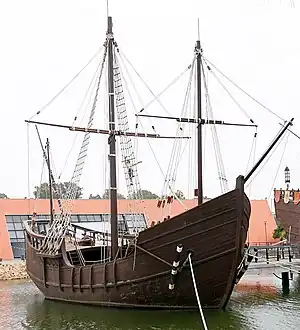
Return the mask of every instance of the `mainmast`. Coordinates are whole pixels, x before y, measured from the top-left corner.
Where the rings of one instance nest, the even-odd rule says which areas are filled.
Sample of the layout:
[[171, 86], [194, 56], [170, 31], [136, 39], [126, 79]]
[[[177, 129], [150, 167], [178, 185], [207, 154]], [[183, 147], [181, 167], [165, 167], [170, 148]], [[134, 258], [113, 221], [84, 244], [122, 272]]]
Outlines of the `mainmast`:
[[[111, 224], [111, 257], [114, 258], [116, 257], [118, 250], [118, 229], [117, 223], [118, 219], [117, 200], [117, 191], [116, 168], [116, 141], [115, 134], [111, 133], [108, 140], [109, 148], [110, 176], [110, 202]], [[107, 39], [108, 55], [108, 85], [109, 107], [109, 128], [110, 132], [115, 130], [115, 115], [114, 92], [113, 59], [113, 47], [114, 39], [112, 29], [112, 17], [109, 16], [108, 19]]]
[[52, 224], [54, 219], [53, 210], [53, 190], [52, 183], [51, 170], [50, 153], [50, 145], [48, 137], [46, 141], [47, 160], [47, 164], [49, 176], [49, 190], [50, 208], [50, 225]]
[[199, 122], [197, 130], [197, 151], [198, 155], [197, 159], [198, 159], [197, 163], [198, 183], [198, 205], [202, 204], [203, 202], [203, 196], [202, 163], [202, 126], [201, 121], [202, 117], [201, 94], [201, 69], [202, 65], [201, 54], [201, 49], [200, 40], [197, 40], [195, 49], [197, 56], [196, 60], [197, 68], [196, 74], [197, 76], [197, 115]]

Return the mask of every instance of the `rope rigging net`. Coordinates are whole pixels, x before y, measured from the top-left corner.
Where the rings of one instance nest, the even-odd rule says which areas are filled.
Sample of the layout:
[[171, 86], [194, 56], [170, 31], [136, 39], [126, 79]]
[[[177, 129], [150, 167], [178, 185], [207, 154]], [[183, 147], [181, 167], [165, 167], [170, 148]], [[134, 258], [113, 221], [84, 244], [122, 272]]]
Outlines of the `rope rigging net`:
[[[57, 199], [60, 207], [60, 213], [56, 214], [53, 222], [50, 227], [40, 248], [40, 252], [50, 255], [55, 255], [60, 249], [64, 237], [71, 222], [71, 215], [80, 181], [87, 156], [90, 139], [90, 132], [87, 130], [92, 127], [94, 119], [100, 84], [106, 62], [107, 52], [107, 40], [104, 45], [104, 52], [96, 87], [95, 95], [91, 109], [88, 122], [75, 167], [66, 195]], [[131, 137], [125, 134], [120, 134], [120, 147], [123, 166], [128, 193], [128, 197], [134, 200], [142, 201], [141, 188], [137, 170], [138, 163], [136, 159]], [[115, 92], [116, 110], [119, 131], [127, 133], [129, 128], [125, 98], [122, 82], [121, 72], [117, 56], [119, 50], [115, 51], [117, 46], [114, 42], [113, 63], [113, 80]], [[51, 170], [51, 176], [53, 187], [60, 187], [56, 183]], [[78, 113], [81, 110], [83, 103], [82, 103], [74, 119], [73, 124], [76, 122]], [[43, 156], [45, 161], [47, 161], [47, 156], [43, 148]], [[92, 81], [85, 96], [86, 98], [92, 84]], [[55, 195], [60, 196], [59, 191], [55, 190]], [[136, 218], [132, 220], [137, 230], [138, 229], [135, 223]]]
[[[183, 141], [179, 140], [175, 140], [172, 149], [169, 163], [165, 177], [163, 186], [161, 194], [161, 198], [158, 202], [157, 207], [164, 208], [167, 203], [169, 206], [168, 214], [171, 212], [171, 206], [174, 199], [180, 200], [181, 196], [180, 198], [175, 190], [175, 187], [179, 164], [182, 158], [182, 154], [184, 151]], [[193, 78], [195, 71], [195, 63], [196, 58], [195, 56], [190, 67], [190, 73], [189, 77], [188, 84], [185, 95], [181, 113], [180, 117], [185, 117], [189, 116], [188, 111], [191, 104], [191, 93]], [[189, 127], [189, 124], [184, 123], [180, 123], [177, 125], [176, 136], [183, 136], [186, 132], [186, 127]]]
[[[120, 146], [122, 162], [125, 179], [129, 202], [129, 210], [133, 219], [133, 223], [136, 231], [138, 231], [137, 221], [136, 219], [135, 213], [132, 213], [132, 207], [133, 201], [138, 200], [139, 203], [143, 202], [143, 198], [142, 193], [140, 182], [138, 174], [137, 166], [140, 162], [137, 161], [133, 143], [131, 137], [126, 135], [121, 135], [119, 139], [119, 146]], [[130, 128], [129, 127], [128, 115], [126, 105], [123, 85], [122, 80], [122, 76], [117, 56], [119, 49], [114, 48], [114, 52], [113, 73], [116, 107], [117, 120], [118, 124], [118, 129], [123, 132], [129, 132]]]

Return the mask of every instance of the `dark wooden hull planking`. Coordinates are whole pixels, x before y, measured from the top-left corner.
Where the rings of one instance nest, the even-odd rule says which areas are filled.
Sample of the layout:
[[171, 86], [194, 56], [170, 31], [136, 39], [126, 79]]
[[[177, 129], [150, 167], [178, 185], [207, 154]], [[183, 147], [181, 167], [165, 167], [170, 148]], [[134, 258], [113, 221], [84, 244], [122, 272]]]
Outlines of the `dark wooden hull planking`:
[[[42, 239], [41, 235], [34, 234], [27, 225], [27, 252], [26, 256], [27, 270], [32, 280], [44, 295], [49, 299], [95, 305], [140, 308], [189, 309], [197, 308], [197, 303], [189, 266], [189, 263], [177, 274], [175, 288], [170, 291], [171, 268], [176, 252], [176, 246], [182, 243], [181, 264], [185, 261], [189, 251], [193, 252], [192, 261], [200, 297], [203, 308], [224, 308], [230, 297], [235, 284], [238, 267], [242, 260], [248, 230], [250, 213], [250, 203], [244, 192], [244, 182], [243, 177], [238, 177], [236, 188], [231, 191], [139, 233], [135, 260], [134, 253], [125, 257], [104, 264], [96, 263], [84, 266], [74, 266], [69, 262], [64, 243], [57, 257], [41, 256], [35, 246], [37, 240]], [[91, 247], [95, 254], [99, 247]], [[133, 271], [134, 259], [135, 267]]]

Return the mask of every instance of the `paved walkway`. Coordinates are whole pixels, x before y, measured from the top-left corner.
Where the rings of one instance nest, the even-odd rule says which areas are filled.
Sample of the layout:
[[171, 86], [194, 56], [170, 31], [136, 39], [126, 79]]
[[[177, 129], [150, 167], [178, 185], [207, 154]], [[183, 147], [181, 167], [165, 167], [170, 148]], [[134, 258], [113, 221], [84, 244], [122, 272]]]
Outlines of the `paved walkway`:
[[4, 260], [0, 262], [0, 264], [16, 264], [23, 263], [25, 262], [20, 259], [14, 259], [12, 260]]

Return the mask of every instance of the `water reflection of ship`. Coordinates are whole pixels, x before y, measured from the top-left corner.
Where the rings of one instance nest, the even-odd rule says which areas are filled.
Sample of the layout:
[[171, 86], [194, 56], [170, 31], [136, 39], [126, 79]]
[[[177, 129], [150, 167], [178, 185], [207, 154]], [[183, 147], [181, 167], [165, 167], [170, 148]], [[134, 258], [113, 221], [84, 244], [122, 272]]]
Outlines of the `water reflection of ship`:
[[[27, 316], [22, 325], [26, 328], [32, 328], [37, 330], [64, 329], [93, 329], [110, 330], [123, 329], [121, 330], [144, 329], [170, 329], [175, 330], [200, 328], [199, 314], [197, 312], [179, 311], [164, 311], [130, 310], [118, 309], [116, 318], [116, 309], [104, 308], [98, 308], [90, 306], [83, 306], [75, 304], [70, 305], [62, 302], [56, 302], [45, 300], [41, 302], [35, 302], [27, 306]], [[207, 311], [206, 314], [207, 321], [211, 329], [218, 329], [221, 324], [223, 329], [240, 330], [250, 330], [247, 325], [247, 321], [240, 311], [230, 308], [230, 311]]]

